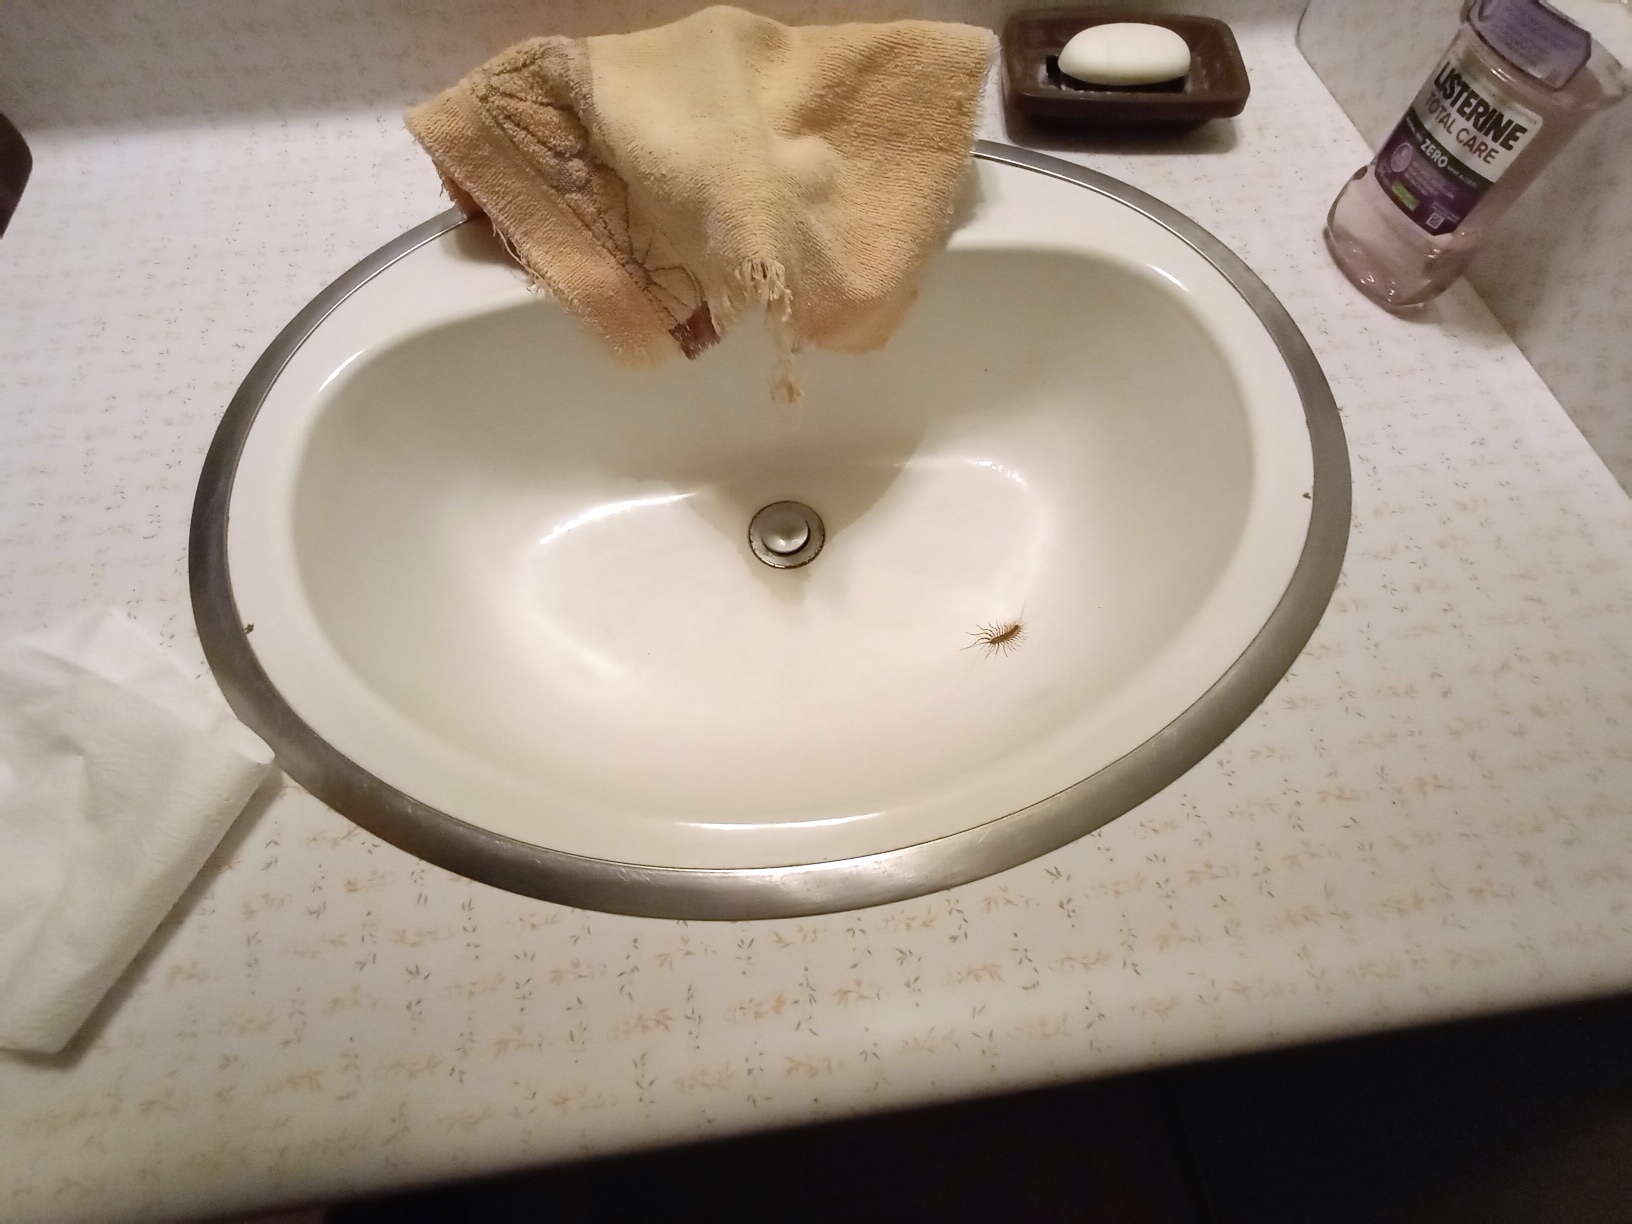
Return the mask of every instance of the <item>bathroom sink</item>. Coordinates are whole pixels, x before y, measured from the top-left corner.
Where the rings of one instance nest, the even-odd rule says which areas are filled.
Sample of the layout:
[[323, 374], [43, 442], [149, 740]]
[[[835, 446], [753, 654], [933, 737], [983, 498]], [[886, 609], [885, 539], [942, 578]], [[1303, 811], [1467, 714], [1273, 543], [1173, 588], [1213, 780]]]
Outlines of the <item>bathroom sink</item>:
[[528, 286], [483, 223], [445, 214], [361, 263], [296, 318], [250, 374], [224, 419], [200, 483], [192, 541], [193, 601], [208, 658], [238, 714], [273, 744], [289, 774], [353, 820], [421, 857], [509, 889], [581, 906], [673, 917], [744, 918], [822, 912], [911, 896], [1003, 869], [1083, 835], [1162, 789], [1217, 745], [1283, 676], [1326, 607], [1346, 543], [1350, 481], [1341, 427], [1320, 369], [1286, 313], [1242, 263], [1187, 218], [1115, 180], [1030, 152], [980, 145], [977, 202], [927, 272], [916, 308], [884, 350], [866, 356], [800, 355], [798, 404], [772, 401], [774, 354], [762, 327], [747, 319], [701, 360], [618, 370], [584, 330]]

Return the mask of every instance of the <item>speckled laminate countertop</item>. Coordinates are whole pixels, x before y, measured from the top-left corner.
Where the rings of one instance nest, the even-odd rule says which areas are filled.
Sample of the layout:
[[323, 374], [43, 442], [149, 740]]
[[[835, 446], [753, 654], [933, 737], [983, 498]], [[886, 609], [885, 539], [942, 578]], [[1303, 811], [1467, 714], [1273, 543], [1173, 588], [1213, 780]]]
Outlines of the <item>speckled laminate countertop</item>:
[[[0, 1218], [21, 1219], [221, 1212], [1035, 1084], [1628, 987], [1632, 965], [1632, 506], [1546, 389], [1465, 285], [1410, 323], [1385, 316], [1352, 291], [1321, 250], [1318, 225], [1332, 194], [1368, 151], [1294, 47], [1289, 21], [1236, 23], [1255, 89], [1245, 115], [1169, 146], [1111, 143], [1064, 152], [1182, 208], [1241, 254], [1282, 298], [1321, 359], [1346, 420], [1354, 470], [1355, 519], [1343, 582], [1294, 672], [1219, 750], [1168, 790], [1091, 837], [995, 878], [907, 903], [806, 921], [690, 925], [579, 912], [502, 893], [423, 864], [365, 834], [293, 786], [244, 818], [75, 1048], [55, 1060], [0, 1055]], [[0, 251], [0, 633], [34, 629], [90, 604], [121, 607], [206, 678], [186, 596], [186, 542], [193, 483], [217, 418], [246, 369], [287, 318], [352, 261], [445, 205], [389, 105], [30, 128], [36, 175]], [[986, 134], [1023, 140], [994, 113]]]

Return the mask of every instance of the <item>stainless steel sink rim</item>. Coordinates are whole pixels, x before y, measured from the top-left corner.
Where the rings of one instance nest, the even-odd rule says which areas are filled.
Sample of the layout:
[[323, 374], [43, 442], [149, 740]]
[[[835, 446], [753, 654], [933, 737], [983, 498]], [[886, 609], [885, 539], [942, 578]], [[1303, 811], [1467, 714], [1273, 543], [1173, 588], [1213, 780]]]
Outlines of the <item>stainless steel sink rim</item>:
[[230, 403], [207, 453], [194, 505], [189, 544], [189, 589], [204, 653], [234, 712], [273, 747], [284, 772], [355, 823], [411, 854], [495, 887], [568, 905], [650, 917], [736, 920], [794, 917], [885, 904], [966, 883], [1030, 860], [1091, 832], [1165, 788], [1205, 757], [1260, 704], [1293, 664], [1323, 615], [1339, 576], [1348, 536], [1351, 499], [1349, 459], [1341, 421], [1322, 370], [1295, 323], [1263, 282], [1221, 242], [1177, 210], [1114, 178], [1032, 151], [981, 140], [974, 157], [1060, 179], [1116, 200], [1170, 231], [1214, 266], [1252, 308], [1281, 353], [1300, 395], [1310, 436], [1314, 475], [1309, 527], [1297, 566], [1282, 599], [1248, 647], [1208, 690], [1167, 726], [1128, 754], [1053, 796], [956, 834], [866, 857], [759, 869], [694, 869], [645, 866], [564, 853], [492, 833], [424, 804], [377, 778], [329, 745], [289, 707], [259, 664], [234, 600], [227, 560], [228, 511], [237, 464], [260, 407], [288, 361], [335, 307], [385, 268], [467, 220], [453, 208], [395, 239], [351, 268], [296, 315], [256, 362]]

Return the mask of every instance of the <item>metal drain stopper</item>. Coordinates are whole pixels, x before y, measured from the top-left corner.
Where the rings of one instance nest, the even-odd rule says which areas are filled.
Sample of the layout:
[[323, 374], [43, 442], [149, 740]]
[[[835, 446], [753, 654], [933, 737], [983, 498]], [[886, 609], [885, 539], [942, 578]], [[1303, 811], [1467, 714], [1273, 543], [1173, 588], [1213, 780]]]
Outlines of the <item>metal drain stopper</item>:
[[753, 516], [748, 529], [748, 539], [755, 556], [767, 565], [781, 569], [797, 568], [809, 563], [821, 550], [825, 542], [825, 528], [819, 515], [810, 507], [796, 501], [780, 501], [764, 506]]

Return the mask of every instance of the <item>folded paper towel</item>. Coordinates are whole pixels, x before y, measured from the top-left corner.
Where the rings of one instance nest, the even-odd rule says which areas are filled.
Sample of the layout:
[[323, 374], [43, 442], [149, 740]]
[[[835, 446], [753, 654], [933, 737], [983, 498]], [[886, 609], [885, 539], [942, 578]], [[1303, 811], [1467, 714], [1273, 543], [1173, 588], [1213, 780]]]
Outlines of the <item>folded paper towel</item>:
[[430, 155], [456, 203], [483, 211], [528, 272], [625, 361], [646, 361], [679, 352], [694, 356], [716, 340], [747, 305], [765, 304], [782, 343], [856, 352], [881, 346], [911, 303], [922, 264], [945, 237], [960, 177], [968, 164], [995, 36], [979, 27], [927, 21], [792, 27], [730, 7], [713, 7], [656, 30], [584, 39], [536, 38], [510, 48], [407, 116], [408, 127]]
[[221, 707], [196, 689], [162, 651], [119, 614], [107, 613], [0, 646], [0, 1048], [55, 1052], [67, 1044], [173, 905], [270, 769], [272, 751]]

